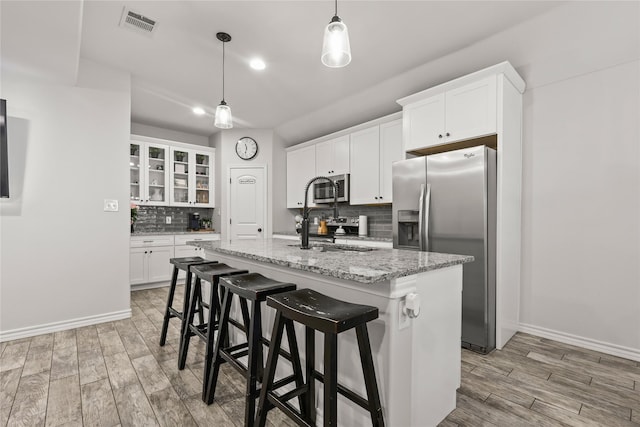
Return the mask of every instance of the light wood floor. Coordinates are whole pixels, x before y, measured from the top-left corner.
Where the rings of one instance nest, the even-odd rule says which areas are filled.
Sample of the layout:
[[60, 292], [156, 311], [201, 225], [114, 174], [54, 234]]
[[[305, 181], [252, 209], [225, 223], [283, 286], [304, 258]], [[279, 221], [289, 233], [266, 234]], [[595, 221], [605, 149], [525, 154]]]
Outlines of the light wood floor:
[[[132, 319], [75, 329], [26, 339], [0, 343], [0, 426], [154, 426], [241, 426], [243, 421], [243, 378], [225, 364], [214, 404], [207, 407], [200, 399], [204, 351], [202, 343], [194, 338], [185, 370], [177, 371], [178, 320], [172, 320], [166, 347], [158, 347], [159, 332], [168, 288], [132, 292]], [[441, 426], [593, 425], [612, 426], [640, 426], [640, 367], [638, 363], [523, 334], [517, 334], [504, 349], [485, 357], [463, 350], [462, 386], [458, 394], [458, 408], [448, 416]], [[274, 409], [269, 415], [269, 425], [293, 425]]]

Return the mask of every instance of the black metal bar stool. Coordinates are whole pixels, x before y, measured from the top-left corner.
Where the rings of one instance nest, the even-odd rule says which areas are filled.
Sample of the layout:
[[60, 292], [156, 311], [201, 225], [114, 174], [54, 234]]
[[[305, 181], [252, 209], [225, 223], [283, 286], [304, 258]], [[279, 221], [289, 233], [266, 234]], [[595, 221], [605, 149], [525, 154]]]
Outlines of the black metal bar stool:
[[[172, 317], [181, 319], [180, 338], [183, 334], [185, 325], [185, 314], [187, 313], [189, 305], [189, 297], [191, 293], [192, 275], [191, 267], [195, 265], [217, 263], [217, 261], [210, 261], [200, 257], [184, 257], [180, 258], [171, 258], [170, 262], [174, 267], [164, 316], [159, 346], [165, 346], [169, 321]], [[181, 312], [172, 307], [176, 288], [179, 270], [186, 271], [186, 277], [183, 302], [183, 308]], [[197, 299], [197, 309], [201, 323], [203, 322], [203, 309], [201, 292], [196, 295]]]
[[[324, 426], [337, 426], [337, 392], [370, 412], [373, 426], [384, 426], [381, 404], [375, 374], [369, 338], [366, 323], [379, 317], [377, 307], [353, 304], [331, 298], [309, 289], [302, 289], [267, 297], [267, 305], [276, 309], [276, 315], [258, 408], [256, 423], [259, 427], [265, 427], [267, 412], [275, 406], [301, 426], [315, 426], [315, 379], [324, 383]], [[282, 395], [277, 395], [274, 391], [274, 377], [277, 364], [283, 329], [287, 320], [299, 322], [305, 326], [305, 372], [306, 384]], [[356, 328], [356, 333], [367, 395], [366, 399], [338, 383], [337, 372], [337, 335], [352, 328]], [[324, 332], [324, 374], [315, 370], [315, 330]], [[287, 401], [296, 396], [304, 396], [301, 411], [297, 411]]]
[[198, 336], [206, 343], [205, 358], [205, 367], [203, 379], [203, 395], [206, 389], [206, 381], [209, 375], [213, 353], [214, 339], [214, 331], [218, 329], [220, 308], [219, 289], [219, 283], [220, 277], [248, 273], [248, 271], [234, 268], [222, 263], [215, 263], [192, 266], [192, 271], [196, 278], [192, 293], [194, 295], [201, 291], [202, 285], [202, 280], [211, 283], [209, 302], [208, 319], [203, 323], [196, 325], [193, 322], [196, 310], [196, 298], [190, 298], [190, 303], [186, 318], [186, 323], [180, 345], [178, 368], [181, 370], [185, 367], [190, 340], [193, 335]]
[[[213, 404], [220, 366], [224, 363], [228, 363], [244, 376], [246, 380], [245, 407], [245, 427], [253, 426], [255, 419], [256, 400], [259, 396], [260, 391], [257, 387], [257, 382], [262, 379], [263, 363], [263, 344], [270, 344], [262, 335], [262, 327], [261, 306], [268, 296], [295, 290], [297, 285], [290, 283], [284, 283], [267, 278], [257, 273], [245, 274], [222, 278], [219, 283], [223, 294], [222, 309], [218, 334], [213, 355], [213, 364], [203, 399], [208, 404]], [[299, 359], [298, 348], [293, 327], [293, 322], [288, 322], [287, 327], [287, 332], [291, 354], [281, 350], [281, 354], [293, 362], [294, 374], [286, 378], [276, 386], [280, 387], [295, 381], [297, 386], [303, 386], [302, 370]], [[234, 326], [245, 332], [248, 342], [229, 346], [225, 344], [230, 325]], [[240, 324], [230, 317], [230, 309], [234, 295], [238, 296], [243, 313], [244, 325]], [[245, 313], [247, 301], [251, 301], [251, 309], [248, 325]], [[238, 359], [248, 356], [246, 368]]]

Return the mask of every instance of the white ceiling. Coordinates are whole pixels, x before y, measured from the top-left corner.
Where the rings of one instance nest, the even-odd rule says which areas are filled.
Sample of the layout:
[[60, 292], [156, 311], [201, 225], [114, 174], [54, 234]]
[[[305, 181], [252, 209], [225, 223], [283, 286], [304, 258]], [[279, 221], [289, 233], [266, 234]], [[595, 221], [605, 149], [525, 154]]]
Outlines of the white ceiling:
[[[226, 47], [226, 79], [225, 96], [233, 111], [235, 127], [282, 129], [289, 145], [308, 137], [315, 112], [325, 110], [331, 104], [362, 93], [379, 83], [460, 49], [547, 11], [561, 3], [536, 1], [339, 1], [338, 13], [349, 28], [353, 60], [346, 68], [330, 69], [320, 63], [323, 29], [333, 15], [334, 2], [330, 1], [101, 1], [85, 0], [82, 9], [80, 56], [130, 72], [132, 77], [132, 121], [202, 135], [210, 135], [216, 132], [212, 115], [222, 96], [221, 79], [222, 45], [214, 36], [219, 31], [229, 32], [233, 39]], [[151, 37], [118, 27], [124, 5], [135, 11], [156, 20], [159, 26]], [[393, 98], [380, 105], [361, 105], [363, 109], [388, 112], [400, 110]], [[268, 66], [263, 72], [249, 69], [248, 62], [254, 56], [262, 57]], [[200, 118], [191, 112], [193, 106], [201, 106], [209, 113]], [[324, 131], [339, 130], [326, 123], [320, 128]], [[49, 6], [65, 2], [46, 2]]]

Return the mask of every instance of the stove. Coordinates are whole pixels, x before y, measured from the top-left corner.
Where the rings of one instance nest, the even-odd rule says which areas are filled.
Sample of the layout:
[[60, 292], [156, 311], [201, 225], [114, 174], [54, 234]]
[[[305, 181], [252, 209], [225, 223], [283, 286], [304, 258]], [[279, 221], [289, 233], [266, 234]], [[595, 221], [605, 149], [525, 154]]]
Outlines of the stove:
[[341, 216], [337, 218], [332, 218], [327, 220], [327, 226], [331, 234], [335, 233], [336, 230], [341, 226], [347, 235], [358, 235], [359, 217], [343, 217]]

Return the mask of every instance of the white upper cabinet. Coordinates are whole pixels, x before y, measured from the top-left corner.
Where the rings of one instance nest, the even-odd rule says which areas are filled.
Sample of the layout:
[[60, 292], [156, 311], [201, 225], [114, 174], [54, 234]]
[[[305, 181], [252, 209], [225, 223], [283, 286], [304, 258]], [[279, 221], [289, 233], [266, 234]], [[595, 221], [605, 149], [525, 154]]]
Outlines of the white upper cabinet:
[[130, 200], [141, 205], [168, 205], [168, 198], [169, 178], [168, 169], [169, 147], [165, 145], [148, 142], [141, 142], [132, 140], [130, 143]]
[[471, 83], [456, 87], [423, 99], [403, 105], [404, 147], [405, 151], [409, 151], [478, 137], [496, 133], [497, 125], [497, 77], [493, 75]]
[[215, 150], [211, 148], [142, 136], [133, 135], [130, 144], [130, 200], [141, 205], [202, 207], [207, 208], [214, 207], [214, 156]]
[[403, 159], [402, 142], [402, 120], [396, 120], [391, 122], [380, 124], [351, 134], [350, 191], [350, 205], [392, 203], [392, 162]]
[[[287, 208], [302, 208], [304, 205], [304, 189], [309, 180], [315, 176], [316, 158], [316, 147], [312, 145], [287, 152]], [[308, 206], [315, 206], [313, 203], [312, 190], [310, 188], [308, 196]]]
[[213, 154], [209, 151], [176, 147], [171, 147], [171, 170], [172, 174], [171, 187], [171, 205], [176, 206], [214, 207], [213, 186]]
[[349, 173], [350, 161], [350, 146], [349, 135], [343, 136], [319, 143], [315, 144], [316, 156], [316, 160], [315, 171], [317, 176], [329, 176]]

